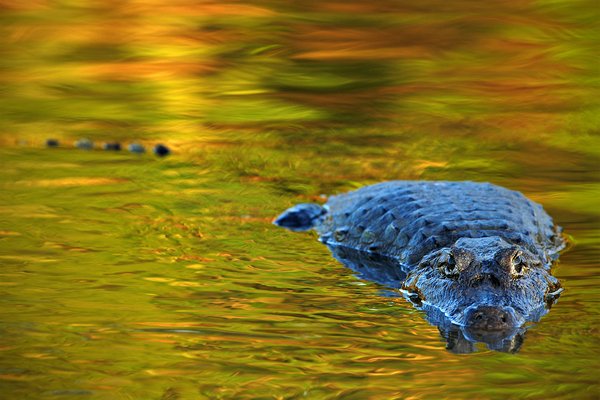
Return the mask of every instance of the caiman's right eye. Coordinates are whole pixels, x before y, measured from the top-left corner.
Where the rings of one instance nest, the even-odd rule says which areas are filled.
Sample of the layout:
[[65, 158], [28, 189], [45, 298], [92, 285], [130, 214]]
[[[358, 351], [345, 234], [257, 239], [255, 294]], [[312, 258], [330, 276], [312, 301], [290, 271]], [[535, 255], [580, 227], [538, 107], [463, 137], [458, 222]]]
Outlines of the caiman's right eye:
[[446, 251], [448, 252], [443, 252], [438, 260], [438, 266], [440, 270], [445, 276], [450, 277], [454, 277], [458, 276], [460, 272], [453, 255], [450, 251]]

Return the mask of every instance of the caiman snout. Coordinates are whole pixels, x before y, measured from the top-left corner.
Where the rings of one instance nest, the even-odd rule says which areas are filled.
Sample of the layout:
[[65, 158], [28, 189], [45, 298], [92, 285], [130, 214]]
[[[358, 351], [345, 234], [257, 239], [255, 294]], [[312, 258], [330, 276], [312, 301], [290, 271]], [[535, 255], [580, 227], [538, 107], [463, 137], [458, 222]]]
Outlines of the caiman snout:
[[466, 317], [466, 326], [471, 330], [494, 331], [507, 330], [513, 328], [515, 325], [515, 319], [511, 310], [490, 306], [480, 306], [468, 311]]

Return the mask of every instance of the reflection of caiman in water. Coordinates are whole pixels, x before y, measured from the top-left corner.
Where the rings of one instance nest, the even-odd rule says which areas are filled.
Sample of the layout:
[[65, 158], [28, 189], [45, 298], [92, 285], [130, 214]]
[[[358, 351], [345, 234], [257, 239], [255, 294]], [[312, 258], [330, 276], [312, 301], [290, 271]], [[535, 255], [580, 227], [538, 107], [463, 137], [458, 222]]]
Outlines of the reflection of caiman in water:
[[349, 193], [331, 197], [325, 205], [300, 204], [287, 210], [275, 220], [275, 224], [296, 231], [315, 229], [336, 258], [364, 278], [401, 291], [416, 307], [425, 311], [428, 320], [439, 328], [452, 352], [474, 352], [476, 342], [485, 342], [490, 349], [515, 352], [520, 348], [526, 328], [525, 323], [539, 321], [562, 292], [559, 281], [549, 273], [551, 265], [564, 245], [559, 229], [541, 206], [527, 199], [520, 193], [489, 184], [466, 182], [424, 182], [394, 181], [369, 186]]

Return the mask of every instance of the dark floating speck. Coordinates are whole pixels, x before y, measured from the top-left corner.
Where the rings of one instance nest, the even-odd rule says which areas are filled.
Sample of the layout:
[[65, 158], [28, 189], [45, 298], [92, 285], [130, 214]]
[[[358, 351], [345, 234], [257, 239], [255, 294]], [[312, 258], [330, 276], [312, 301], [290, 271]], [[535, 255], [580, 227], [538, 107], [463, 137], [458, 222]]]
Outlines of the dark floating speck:
[[103, 148], [104, 150], [109, 151], [119, 151], [121, 150], [121, 146], [120, 143], [116, 142], [106, 142], [108, 143], [104, 143]]
[[92, 140], [85, 138], [81, 139], [80, 139], [75, 142], [75, 147], [76, 147], [83, 150], [89, 150], [93, 149], [94, 145]]
[[167, 156], [169, 153], [170, 155], [170, 149], [166, 146], [162, 144], [158, 144], [154, 146], [153, 151], [157, 156], [162, 157]]
[[139, 153], [137, 154], [145, 153], [145, 147], [139, 143], [132, 143], [128, 145], [128, 150], [133, 153]]
[[59, 141], [56, 139], [47, 139], [46, 142], [46, 146], [49, 147], [58, 147], [59, 145]]

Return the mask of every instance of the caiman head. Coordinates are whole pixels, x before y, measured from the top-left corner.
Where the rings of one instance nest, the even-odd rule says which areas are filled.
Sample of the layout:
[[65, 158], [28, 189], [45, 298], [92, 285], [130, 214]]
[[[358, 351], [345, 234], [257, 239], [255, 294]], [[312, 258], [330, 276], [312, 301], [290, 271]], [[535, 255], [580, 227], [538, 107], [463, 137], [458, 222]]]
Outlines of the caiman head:
[[536, 321], [544, 315], [562, 291], [559, 281], [550, 274], [549, 266], [537, 255], [520, 246], [509, 243], [499, 237], [486, 238], [461, 238], [452, 246], [433, 251], [422, 258], [419, 265], [408, 276], [402, 288], [405, 296], [417, 306], [426, 309], [437, 309], [435, 314], [444, 316], [452, 324], [460, 326], [463, 334], [468, 340], [485, 342], [489, 344], [515, 335], [518, 329], [527, 321]]

